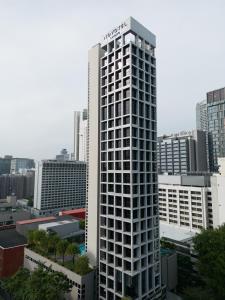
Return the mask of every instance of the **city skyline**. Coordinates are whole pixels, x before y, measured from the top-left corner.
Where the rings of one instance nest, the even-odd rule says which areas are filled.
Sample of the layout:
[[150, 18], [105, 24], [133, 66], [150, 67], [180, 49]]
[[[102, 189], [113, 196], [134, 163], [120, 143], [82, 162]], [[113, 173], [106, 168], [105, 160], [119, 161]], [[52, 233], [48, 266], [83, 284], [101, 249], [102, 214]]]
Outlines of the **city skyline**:
[[[121, 4], [119, 12], [115, 1], [108, 10], [108, 4], [101, 2], [97, 5], [89, 1], [84, 4], [76, 4], [72, 1], [40, 1], [36, 3], [23, 0], [18, 4], [0, 3], [0, 23], [3, 30], [3, 46], [0, 51], [2, 66], [0, 72], [2, 87], [0, 91], [1, 107], [2, 116], [0, 122], [1, 150], [0, 155], [11, 154], [18, 157], [31, 157], [39, 160], [52, 157], [62, 148], [67, 148], [69, 152], [73, 152], [73, 112], [87, 107], [87, 51], [95, 41], [101, 39], [99, 32], [107, 33], [107, 29], [112, 27], [131, 14], [147, 27], [152, 28], [158, 37], [157, 41], [158, 73], [157, 79], [159, 104], [158, 108], [159, 134], [168, 133], [181, 130], [190, 130], [195, 128], [195, 106], [197, 102], [204, 100], [207, 91], [221, 88], [225, 85], [224, 80], [225, 66], [223, 54], [225, 49], [224, 35], [225, 21], [222, 14], [225, 4], [221, 1], [203, 1], [183, 3], [172, 1], [168, 4], [162, 2], [142, 1], [142, 5], [137, 7], [135, 1], [125, 1]], [[19, 136], [19, 141], [13, 138]]]

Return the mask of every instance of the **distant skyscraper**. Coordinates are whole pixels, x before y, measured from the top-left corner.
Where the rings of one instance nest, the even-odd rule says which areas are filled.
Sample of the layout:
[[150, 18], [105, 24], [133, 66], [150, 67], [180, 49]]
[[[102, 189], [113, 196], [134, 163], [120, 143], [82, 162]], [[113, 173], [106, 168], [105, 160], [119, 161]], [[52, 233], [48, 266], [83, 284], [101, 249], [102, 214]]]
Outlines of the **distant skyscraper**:
[[161, 299], [159, 223], [156, 143], [157, 145], [156, 94], [156, 77], [155, 36], [137, 21], [130, 17], [124, 22], [105, 35], [102, 43], [95, 46], [89, 51], [89, 72], [88, 79], [89, 83], [88, 124], [88, 185], [86, 247], [91, 264], [97, 267], [99, 274], [99, 282], [98, 299], [105, 300], [118, 300], [125, 296], [135, 299]]
[[85, 207], [86, 189], [86, 162], [70, 161], [44, 160], [36, 164], [35, 178], [34, 201], [34, 206], [35, 210], [34, 212], [38, 215], [46, 215], [55, 213], [63, 209], [69, 209], [80, 208]]
[[29, 197], [32, 197], [34, 194], [34, 171], [28, 171], [27, 173], [21, 174], [8, 174], [0, 175], [0, 199], [3, 199], [13, 194], [15, 195], [17, 199], [21, 199]]
[[157, 145], [158, 149], [157, 153], [158, 157], [158, 169], [159, 173], [180, 174], [185, 174], [195, 172], [207, 172], [208, 170], [206, 142], [206, 138], [207, 132], [200, 130], [195, 130], [187, 132], [183, 132], [166, 136], [158, 137], [158, 143]]
[[0, 175], [5, 174], [10, 174], [11, 163], [12, 157], [13, 156], [5, 156], [4, 158], [0, 158]]
[[87, 109], [84, 109], [82, 112], [78, 111], [74, 112], [74, 155], [73, 155], [75, 160], [86, 161], [87, 161], [87, 118], [88, 114]]
[[196, 108], [196, 129], [202, 130], [208, 132], [208, 117], [207, 108], [207, 104], [206, 100], [202, 100], [204, 101], [197, 103]]
[[207, 93], [207, 101], [208, 121], [209, 143], [209, 149], [210, 169], [212, 171], [218, 171], [218, 157], [225, 157], [225, 100], [225, 88], [220, 88], [222, 89], [215, 90]]
[[29, 170], [35, 167], [35, 164], [33, 159], [23, 158], [12, 158], [11, 163], [11, 174], [15, 174]]

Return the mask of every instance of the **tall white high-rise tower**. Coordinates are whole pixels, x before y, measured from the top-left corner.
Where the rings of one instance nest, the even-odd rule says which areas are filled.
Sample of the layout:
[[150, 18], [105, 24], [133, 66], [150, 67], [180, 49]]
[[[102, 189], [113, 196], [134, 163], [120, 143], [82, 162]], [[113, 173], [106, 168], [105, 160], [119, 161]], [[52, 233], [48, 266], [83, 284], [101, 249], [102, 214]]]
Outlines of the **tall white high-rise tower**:
[[148, 30], [134, 19], [130, 17], [105, 35], [102, 42], [93, 47], [89, 52], [88, 129], [88, 187], [87, 210], [86, 246], [90, 262], [98, 270], [98, 299], [118, 300], [125, 296], [129, 296], [133, 299], [161, 299], [159, 221], [158, 200], [157, 165], [157, 127], [156, 104], [156, 79], [155, 36]]
[[74, 151], [73, 156], [75, 160], [83, 161], [87, 161], [87, 116], [88, 114], [87, 109], [85, 109], [81, 112], [79, 111], [75, 111], [74, 114]]

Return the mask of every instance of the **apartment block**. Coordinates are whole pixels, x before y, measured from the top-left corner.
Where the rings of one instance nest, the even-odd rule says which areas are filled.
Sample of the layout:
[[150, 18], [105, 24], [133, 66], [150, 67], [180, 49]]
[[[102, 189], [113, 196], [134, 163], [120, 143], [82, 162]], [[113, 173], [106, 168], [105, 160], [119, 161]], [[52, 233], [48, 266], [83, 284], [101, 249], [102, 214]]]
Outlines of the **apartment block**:
[[44, 215], [53, 214], [58, 212], [64, 209], [69, 209], [80, 208], [85, 207], [86, 189], [86, 162], [70, 161], [44, 160], [37, 163], [36, 166], [35, 185], [34, 198], [34, 213], [38, 215]]
[[200, 232], [201, 228], [214, 227], [213, 218], [213, 203], [214, 199], [212, 196], [212, 191], [211, 187], [210, 176], [188, 176], [184, 175], [180, 176], [159, 175], [159, 210], [161, 223], [169, 224], [195, 232]]

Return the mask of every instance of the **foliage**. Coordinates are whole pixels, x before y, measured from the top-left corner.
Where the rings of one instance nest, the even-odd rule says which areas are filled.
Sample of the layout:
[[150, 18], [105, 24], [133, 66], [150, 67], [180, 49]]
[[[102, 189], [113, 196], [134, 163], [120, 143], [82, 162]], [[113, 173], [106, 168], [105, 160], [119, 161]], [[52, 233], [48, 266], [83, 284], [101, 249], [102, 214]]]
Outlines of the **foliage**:
[[225, 299], [225, 225], [215, 229], [210, 229], [204, 230], [194, 238], [194, 248], [198, 255], [198, 268], [201, 275], [205, 283], [207, 289], [212, 290], [215, 299], [220, 300]]
[[42, 230], [34, 230], [33, 233], [33, 239], [34, 243], [38, 249], [38, 250], [42, 252], [46, 252], [47, 250], [47, 244], [48, 246], [47, 239], [48, 239], [46, 231]]
[[29, 230], [27, 234], [27, 238], [28, 244], [29, 246], [33, 246], [35, 244], [34, 233], [35, 230]]
[[85, 220], [80, 220], [79, 225], [80, 223], [80, 229], [83, 229], [84, 231], [85, 227]]
[[184, 290], [184, 293], [183, 300], [206, 300], [204, 299], [211, 300], [215, 300], [214, 296], [213, 298], [211, 294], [208, 290], [207, 290], [201, 287], [189, 287]]
[[50, 236], [49, 234], [48, 241], [48, 251], [53, 252], [54, 254], [55, 259], [56, 261], [57, 245], [60, 241], [60, 238], [55, 234], [51, 234]]
[[28, 199], [28, 203], [26, 204], [30, 207], [33, 207], [33, 199], [29, 198], [31, 199]]
[[56, 247], [58, 255], [61, 255], [62, 257], [63, 264], [64, 266], [65, 255], [67, 248], [69, 244], [70, 243], [66, 240], [60, 240], [57, 244], [57, 249]]
[[64, 294], [68, 292], [71, 288], [71, 286], [65, 275], [59, 272], [46, 271], [42, 268], [38, 267], [32, 274], [26, 269], [21, 269], [12, 277], [4, 281], [3, 288], [16, 300], [23, 300], [27, 299], [32, 300], [57, 300], [64, 299]]
[[178, 268], [178, 288], [177, 286], [178, 291], [183, 292], [184, 289], [188, 287], [196, 287], [201, 285], [202, 283], [199, 274], [196, 274], [195, 270], [194, 269], [194, 264], [189, 256], [178, 254], [177, 258]]
[[80, 256], [80, 258], [79, 256], [75, 262], [74, 269], [74, 270], [77, 274], [82, 275], [84, 275], [91, 271], [91, 268], [89, 266], [89, 260], [87, 256]]
[[[88, 265], [88, 260], [86, 257], [85, 259], [80, 261], [76, 264], [76, 261], [79, 260], [80, 254], [79, 246], [75, 243], [68, 242], [67, 240], [62, 240], [55, 234], [50, 233], [50, 235], [43, 230], [30, 230], [27, 235], [29, 247], [36, 252], [51, 259], [53, 259], [57, 262], [67, 267], [72, 270], [76, 267], [80, 273], [78, 274], [86, 274], [91, 270]], [[71, 257], [67, 257], [66, 264], [65, 261], [65, 257], [66, 255]], [[82, 271], [81, 269], [84, 265], [84, 270]], [[57, 259], [57, 254], [60, 256]], [[62, 257], [62, 264], [60, 261]], [[87, 259], [87, 263], [86, 260]]]
[[30, 272], [26, 269], [20, 269], [15, 275], [8, 279], [5, 279], [3, 282], [2, 287], [9, 293], [12, 298], [13, 295], [15, 299], [18, 300], [23, 299], [24, 291], [20, 288], [23, 287], [25, 291], [27, 288], [27, 283], [29, 279], [30, 275]]
[[80, 253], [79, 248], [76, 244], [72, 243], [71, 243], [67, 246], [66, 253], [67, 255], [71, 255], [73, 258], [73, 262], [74, 264], [74, 260], [75, 256], [79, 254]]
[[169, 249], [175, 249], [176, 247], [174, 244], [167, 241], [163, 239], [161, 239], [160, 242], [162, 248]]

